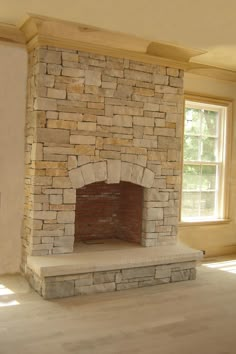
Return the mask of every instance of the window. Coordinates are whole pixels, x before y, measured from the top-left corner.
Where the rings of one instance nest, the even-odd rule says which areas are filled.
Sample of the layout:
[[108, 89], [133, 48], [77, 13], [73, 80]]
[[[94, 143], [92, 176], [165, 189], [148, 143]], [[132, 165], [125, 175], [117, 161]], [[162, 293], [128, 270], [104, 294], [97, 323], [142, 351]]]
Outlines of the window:
[[228, 109], [229, 103], [220, 104], [196, 100], [186, 99], [185, 106], [184, 134], [183, 157], [182, 197], [181, 220], [189, 222], [200, 221], [209, 221], [222, 219], [226, 218], [226, 204], [227, 196], [226, 189], [227, 155], [228, 143], [227, 145]]

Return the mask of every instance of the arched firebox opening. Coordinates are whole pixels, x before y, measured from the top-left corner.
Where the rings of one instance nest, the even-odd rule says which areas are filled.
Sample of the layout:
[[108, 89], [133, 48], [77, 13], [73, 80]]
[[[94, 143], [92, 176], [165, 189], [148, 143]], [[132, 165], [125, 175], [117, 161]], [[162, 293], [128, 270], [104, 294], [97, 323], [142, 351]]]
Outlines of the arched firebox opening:
[[108, 184], [104, 182], [99, 182], [90, 184], [78, 189], [76, 193], [75, 233], [75, 243], [81, 242], [90, 243], [98, 243], [102, 241], [118, 239], [124, 241], [137, 243], [141, 244], [142, 226], [143, 194], [143, 187], [132, 183], [122, 182], [114, 184]]

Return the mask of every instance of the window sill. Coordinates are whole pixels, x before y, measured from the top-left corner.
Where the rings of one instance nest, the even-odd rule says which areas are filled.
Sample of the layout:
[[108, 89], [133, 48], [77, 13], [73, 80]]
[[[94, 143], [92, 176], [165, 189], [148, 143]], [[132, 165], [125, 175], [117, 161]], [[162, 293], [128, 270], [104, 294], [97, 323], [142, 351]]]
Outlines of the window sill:
[[214, 225], [229, 224], [231, 221], [231, 219], [219, 219], [217, 220], [211, 220], [201, 221], [203, 220], [197, 221], [183, 221], [178, 223], [178, 225], [180, 228], [183, 227], [202, 226]]

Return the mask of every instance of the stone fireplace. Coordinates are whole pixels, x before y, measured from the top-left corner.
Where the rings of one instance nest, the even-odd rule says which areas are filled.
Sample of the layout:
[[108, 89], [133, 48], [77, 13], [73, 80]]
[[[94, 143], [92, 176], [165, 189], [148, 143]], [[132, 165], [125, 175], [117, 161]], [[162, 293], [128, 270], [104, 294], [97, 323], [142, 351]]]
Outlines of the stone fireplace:
[[[46, 298], [50, 298], [101, 291], [119, 290], [137, 286], [152, 285], [173, 281], [193, 279], [195, 275], [195, 264], [200, 253], [178, 245], [176, 241], [178, 219], [181, 165], [181, 146], [183, 103], [183, 71], [177, 68], [144, 63], [128, 59], [96, 54], [84, 51], [38, 45], [29, 52], [25, 158], [26, 169], [25, 186], [25, 218], [23, 236], [23, 259], [22, 268], [34, 288]], [[90, 255], [78, 247], [80, 242], [89, 243], [109, 239], [118, 239], [136, 244], [136, 248], [129, 251], [121, 249], [103, 252], [93, 254], [97, 263], [89, 263]], [[78, 253], [73, 253], [75, 244]]]

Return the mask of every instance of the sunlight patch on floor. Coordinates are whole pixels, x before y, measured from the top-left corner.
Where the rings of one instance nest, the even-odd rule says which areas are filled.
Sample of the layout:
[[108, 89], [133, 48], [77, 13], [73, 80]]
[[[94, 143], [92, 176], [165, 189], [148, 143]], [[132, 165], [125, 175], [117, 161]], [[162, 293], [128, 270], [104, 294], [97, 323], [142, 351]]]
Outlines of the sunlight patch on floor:
[[4, 285], [0, 283], [0, 307], [6, 307], [18, 305], [21, 304], [16, 300], [11, 300], [9, 299], [9, 295], [11, 295], [15, 294], [12, 290], [8, 288]]
[[213, 268], [211, 269], [216, 269], [227, 272], [236, 274], [236, 260], [232, 260], [228, 261], [219, 262], [211, 263], [207, 263], [203, 264], [204, 267]]

